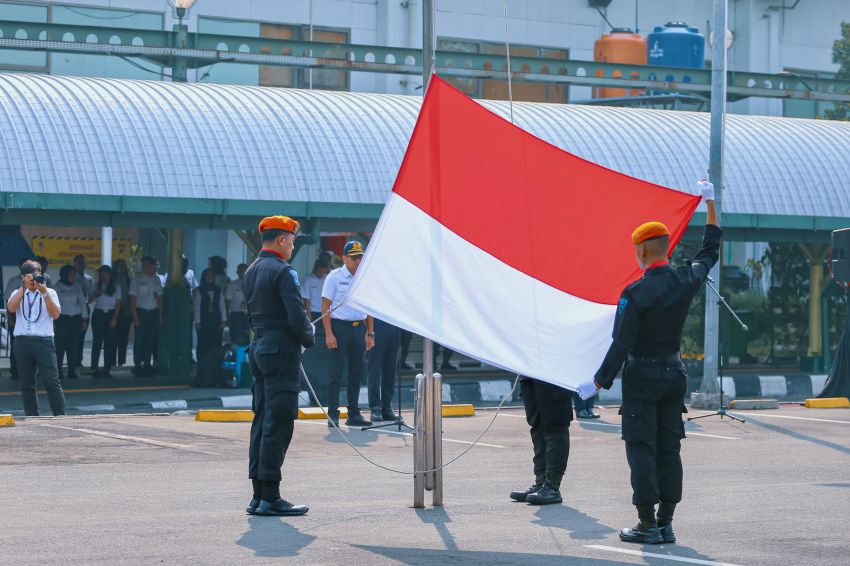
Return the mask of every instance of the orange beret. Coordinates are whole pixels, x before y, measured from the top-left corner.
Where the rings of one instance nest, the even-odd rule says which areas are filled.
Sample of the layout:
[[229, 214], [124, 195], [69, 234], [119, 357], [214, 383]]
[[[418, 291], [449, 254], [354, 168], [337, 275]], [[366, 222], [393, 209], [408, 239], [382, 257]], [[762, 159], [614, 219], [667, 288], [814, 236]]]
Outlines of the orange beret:
[[636, 245], [646, 241], [670, 235], [668, 228], [661, 222], [654, 221], [642, 224], [633, 231], [632, 236], [632, 243]]
[[281, 230], [293, 233], [293, 234], [297, 233], [300, 228], [300, 224], [291, 218], [286, 216], [277, 215], [263, 218], [259, 224], [259, 232], [262, 233], [266, 230], [271, 229]]

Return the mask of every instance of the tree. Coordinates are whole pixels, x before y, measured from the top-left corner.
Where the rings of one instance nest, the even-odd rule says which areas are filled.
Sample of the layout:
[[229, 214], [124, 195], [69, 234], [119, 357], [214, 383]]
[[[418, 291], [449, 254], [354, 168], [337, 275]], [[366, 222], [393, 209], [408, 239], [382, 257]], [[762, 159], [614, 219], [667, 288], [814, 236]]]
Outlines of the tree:
[[[845, 80], [850, 80], [850, 22], [841, 22], [841, 37], [834, 42], [833, 49], [832, 61], [840, 66], [835, 78]], [[846, 103], [836, 103], [833, 108], [825, 110], [824, 114], [827, 119], [834, 120], [841, 120], [845, 121], [850, 120], [850, 104]]]

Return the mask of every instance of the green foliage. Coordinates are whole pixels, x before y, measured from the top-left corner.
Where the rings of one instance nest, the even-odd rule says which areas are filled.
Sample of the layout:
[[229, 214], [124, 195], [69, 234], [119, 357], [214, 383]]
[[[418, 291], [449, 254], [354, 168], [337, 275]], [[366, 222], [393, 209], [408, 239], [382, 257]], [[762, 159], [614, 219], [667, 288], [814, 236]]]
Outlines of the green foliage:
[[[840, 66], [836, 75], [836, 79], [850, 80], [850, 23], [846, 22], [841, 22], [841, 37], [834, 42], [833, 47], [832, 61]], [[824, 114], [827, 119], [834, 120], [841, 120], [845, 121], [850, 120], [850, 104], [844, 103], [836, 103], [832, 109], [827, 109]]]

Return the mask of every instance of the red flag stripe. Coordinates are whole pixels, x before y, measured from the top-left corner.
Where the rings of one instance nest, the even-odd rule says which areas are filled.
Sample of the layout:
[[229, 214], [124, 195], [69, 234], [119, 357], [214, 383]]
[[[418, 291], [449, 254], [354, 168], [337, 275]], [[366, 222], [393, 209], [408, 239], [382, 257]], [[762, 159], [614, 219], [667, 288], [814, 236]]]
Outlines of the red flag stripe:
[[468, 98], [436, 76], [428, 90], [393, 191], [467, 241], [519, 271], [560, 290], [596, 303], [615, 304], [622, 288], [641, 276], [629, 237], [634, 227], [649, 220], [662, 221], [671, 229], [671, 250], [682, 236], [700, 198], [636, 179], [577, 157], [522, 130]]

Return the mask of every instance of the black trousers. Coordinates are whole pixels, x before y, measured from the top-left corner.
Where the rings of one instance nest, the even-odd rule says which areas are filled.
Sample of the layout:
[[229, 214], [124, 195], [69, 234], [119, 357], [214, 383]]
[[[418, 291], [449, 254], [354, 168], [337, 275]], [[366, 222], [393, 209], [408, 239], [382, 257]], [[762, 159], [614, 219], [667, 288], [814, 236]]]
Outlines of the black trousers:
[[101, 350], [103, 350], [104, 358], [104, 362], [103, 366], [106, 371], [110, 371], [115, 362], [114, 355], [114, 334], [116, 329], [111, 329], [111, 322], [115, 314], [114, 310], [106, 311], [99, 309], [92, 310], [92, 330], [93, 336], [91, 356], [91, 368], [96, 371], [98, 369]]
[[231, 312], [230, 317], [230, 336], [232, 344], [241, 345], [248, 344], [250, 339], [249, 334], [249, 320], [247, 312]]
[[65, 399], [56, 364], [56, 353], [53, 337], [16, 336], [14, 346], [19, 375], [22, 381], [22, 397], [24, 409], [26, 416], [39, 416], [37, 389], [36, 370], [45, 387], [52, 412], [56, 416], [65, 414]]
[[55, 346], [55, 353], [58, 375], [62, 376], [62, 368], [63, 362], [67, 357], [68, 375], [74, 375], [79, 367], [79, 361], [76, 357], [76, 348], [77, 342], [82, 334], [82, 315], [60, 315], [54, 322]]
[[347, 404], [349, 415], [359, 414], [358, 404], [360, 388], [363, 376], [363, 360], [365, 349], [365, 321], [358, 322], [356, 327], [353, 322], [332, 319], [331, 324], [332, 331], [337, 341], [337, 348], [330, 351], [330, 370], [328, 390], [328, 412], [331, 417], [339, 417], [339, 396], [343, 370], [346, 364], [348, 368], [347, 391]]
[[10, 353], [10, 369], [13, 380], [14, 379], [18, 378], [18, 372], [14, 350], [14, 329], [16, 318], [16, 313], [7, 313], [7, 334]]
[[400, 356], [400, 362], [403, 364], [407, 362], [407, 358], [409, 353], [410, 344], [412, 340], [413, 334], [409, 331], [402, 329], [400, 331], [400, 347], [401, 351]]
[[374, 319], [375, 345], [367, 354], [367, 369], [368, 397], [370, 409], [388, 411], [390, 410], [397, 373], [400, 338], [400, 330], [396, 327], [383, 321]]
[[197, 333], [198, 337], [196, 355], [199, 362], [206, 354], [216, 351], [221, 348], [223, 341], [223, 331], [219, 320], [209, 320], [201, 322], [200, 328]]
[[114, 338], [113, 343], [114, 349], [113, 360], [120, 366], [126, 364], [130, 327], [132, 323], [132, 319], [123, 308], [116, 326], [112, 333]]
[[134, 346], [133, 356], [134, 360], [134, 365], [136, 368], [147, 367], [151, 367], [152, 361], [157, 345], [157, 337], [159, 322], [159, 314], [157, 309], [146, 310], [144, 309], [136, 309], [140, 323], [135, 329]]
[[569, 427], [573, 417], [570, 391], [538, 380], [523, 378], [521, 382], [521, 390], [527, 421], [531, 428], [530, 432], [534, 449], [533, 470], [536, 478], [545, 477], [547, 482], [555, 487], [559, 487], [567, 466], [570, 448]]
[[686, 390], [687, 377], [683, 366], [644, 365], [630, 361], [625, 367], [623, 377], [623, 401], [619, 412], [622, 416], [622, 437], [625, 442], [627, 460], [631, 471], [632, 501], [635, 506], [653, 505], [659, 502], [676, 503], [681, 502], [683, 470], [680, 456], [681, 440], [685, 437], [682, 413], [687, 412], [683, 400]]
[[[90, 319], [85, 319], [81, 321], [81, 325], [78, 330], [75, 336], [75, 340], [72, 346], [71, 350], [74, 356], [74, 366], [78, 368], [82, 366], [84, 345], [86, 332], [82, 328], [82, 324], [88, 325]], [[84, 308], [88, 308], [86, 305]]]
[[249, 478], [264, 481], [280, 481], [282, 466], [294, 432], [294, 423], [298, 413], [298, 382], [300, 363], [300, 347], [284, 340], [280, 333], [271, 336], [256, 338], [249, 349], [249, 360], [255, 381], [252, 389], [254, 418], [251, 427], [249, 450]]

